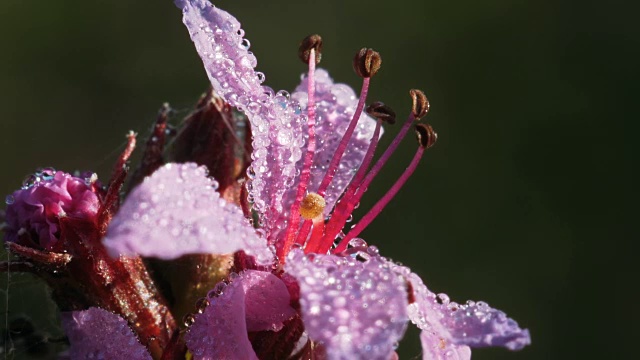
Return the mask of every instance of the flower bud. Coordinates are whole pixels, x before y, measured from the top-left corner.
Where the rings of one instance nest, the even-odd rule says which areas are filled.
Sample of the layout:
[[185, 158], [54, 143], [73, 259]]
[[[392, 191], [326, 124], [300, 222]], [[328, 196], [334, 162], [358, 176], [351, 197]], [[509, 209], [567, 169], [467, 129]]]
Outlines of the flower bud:
[[95, 174], [91, 177], [83, 178], [75, 177], [67, 173], [50, 169], [46, 169], [29, 176], [21, 189], [16, 191], [7, 197], [6, 221], [8, 225], [5, 229], [6, 241], [18, 243], [27, 246], [37, 245], [43, 249], [51, 250], [60, 238], [60, 224], [59, 219], [65, 217], [90, 221], [97, 220], [97, 214], [100, 204], [98, 197], [94, 191]]

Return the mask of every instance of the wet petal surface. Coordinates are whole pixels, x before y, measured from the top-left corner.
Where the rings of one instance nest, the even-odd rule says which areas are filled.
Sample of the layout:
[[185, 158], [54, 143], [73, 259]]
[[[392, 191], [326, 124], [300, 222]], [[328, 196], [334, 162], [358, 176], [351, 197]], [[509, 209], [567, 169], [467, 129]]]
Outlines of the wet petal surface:
[[175, 0], [176, 5], [183, 10], [183, 20], [201, 58], [214, 90], [228, 103], [244, 112], [250, 120], [253, 139], [252, 165], [249, 171], [249, 199], [265, 224], [265, 228], [268, 233], [276, 226], [274, 219], [285, 210], [282, 199], [284, 194], [292, 184], [296, 175], [296, 163], [301, 159], [305, 140], [302, 130], [302, 124], [306, 122], [301, 108], [295, 101], [291, 101], [288, 93], [281, 91], [276, 93], [270, 88], [260, 85], [264, 80], [264, 75], [253, 70], [258, 63], [255, 57], [249, 50], [249, 42], [244, 37], [244, 32], [236, 18], [205, 0]]
[[138, 340], [124, 319], [117, 315], [102, 309], [93, 307], [86, 310], [62, 313], [62, 325], [70, 343], [69, 354], [71, 359], [120, 359], [143, 360], [152, 360], [146, 349]]
[[285, 284], [273, 274], [267, 272], [248, 270], [238, 275], [229, 285], [219, 284], [210, 294], [209, 299], [210, 303], [202, 314], [196, 315], [195, 321], [185, 337], [188, 347], [197, 359], [257, 359], [248, 338], [247, 332], [267, 330], [277, 331], [282, 328], [283, 322], [295, 315], [295, 310], [289, 306], [290, 299]]
[[423, 330], [420, 336], [423, 354], [423, 360], [471, 360], [471, 349], [467, 346], [462, 346], [454, 345], [428, 330]]
[[172, 259], [187, 254], [204, 253], [223, 254], [244, 250], [247, 254], [255, 256], [259, 263], [269, 263], [272, 259], [272, 252], [267, 248], [266, 241], [258, 236], [238, 207], [223, 200], [216, 191], [217, 183], [206, 176], [206, 168], [190, 163], [185, 164], [168, 164], [160, 168], [131, 192], [109, 226], [104, 243], [112, 255], [127, 255], [136, 254], [167, 259]]
[[411, 284], [415, 302], [409, 305], [409, 315], [411, 319], [420, 329], [430, 331], [440, 337], [457, 345], [467, 345], [473, 347], [500, 346], [512, 350], [518, 350], [531, 343], [529, 331], [518, 326], [517, 322], [510, 318], [502, 311], [492, 308], [485, 302], [468, 301], [464, 304], [453, 303], [446, 294], [435, 294], [428, 290], [420, 278], [406, 267], [396, 266], [395, 270], [404, 275]]
[[305, 328], [311, 339], [324, 343], [329, 359], [351, 359], [356, 358], [389, 359], [394, 352], [394, 344], [402, 338], [408, 320], [406, 315], [407, 299], [404, 279], [392, 271], [387, 264], [375, 257], [365, 262], [361, 262], [349, 256], [343, 257], [332, 255], [312, 255], [311, 259], [298, 250], [293, 250], [284, 268], [297, 279], [300, 285], [300, 301]]

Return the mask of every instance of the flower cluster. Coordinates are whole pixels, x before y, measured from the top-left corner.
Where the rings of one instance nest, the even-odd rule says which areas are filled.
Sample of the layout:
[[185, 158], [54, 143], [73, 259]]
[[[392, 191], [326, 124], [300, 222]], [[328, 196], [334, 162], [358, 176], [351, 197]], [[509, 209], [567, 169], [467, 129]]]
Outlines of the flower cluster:
[[[71, 344], [67, 355], [74, 359], [166, 359], [192, 356], [197, 359], [351, 359], [355, 358], [392, 359], [410, 321], [420, 328], [424, 359], [470, 359], [472, 347], [501, 346], [515, 351], [531, 343], [528, 331], [500, 311], [483, 302], [454, 303], [444, 294], [434, 294], [411, 270], [384, 257], [357, 235], [378, 215], [416, 169], [425, 151], [435, 144], [436, 134], [429, 124], [420, 123], [430, 106], [423, 92], [411, 89], [412, 108], [395, 139], [377, 160], [373, 161], [383, 123], [395, 123], [396, 114], [381, 102], [365, 105], [371, 80], [381, 66], [381, 56], [372, 49], [361, 49], [354, 59], [354, 70], [364, 80], [359, 96], [347, 85], [334, 83], [325, 70], [315, 68], [321, 59], [322, 38], [314, 34], [303, 41], [298, 54], [309, 70], [292, 94], [264, 86], [265, 75], [255, 71], [256, 61], [237, 19], [205, 0], [175, 0], [212, 85], [178, 133], [171, 151], [164, 149], [165, 137], [172, 135], [167, 126], [167, 108], [162, 109], [137, 171], [130, 178], [130, 191], [121, 203], [119, 196], [127, 177], [127, 161], [136, 143], [133, 133], [108, 185], [102, 187], [94, 177], [78, 177], [48, 169], [37, 172], [37, 179], [14, 193], [7, 201], [5, 240], [11, 251], [22, 261], [13, 263], [14, 268], [37, 273], [47, 281], [62, 312], [63, 327]], [[343, 229], [371, 183], [412, 126], [418, 138], [416, 154], [401, 177], [367, 214], [345, 234]], [[233, 113], [233, 107], [244, 113], [244, 118]], [[172, 319], [183, 318], [182, 328]], [[250, 156], [237, 156], [250, 148]]]

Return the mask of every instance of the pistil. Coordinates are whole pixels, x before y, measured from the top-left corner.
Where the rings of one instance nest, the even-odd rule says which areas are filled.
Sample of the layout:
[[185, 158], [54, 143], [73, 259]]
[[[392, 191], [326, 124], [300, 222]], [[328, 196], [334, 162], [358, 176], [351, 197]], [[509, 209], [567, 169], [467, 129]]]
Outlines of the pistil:
[[282, 263], [286, 255], [290, 250], [296, 238], [296, 233], [299, 227], [300, 219], [300, 207], [306, 193], [310, 177], [310, 171], [313, 164], [313, 158], [316, 150], [315, 127], [315, 71], [316, 65], [320, 60], [320, 53], [322, 46], [322, 38], [318, 35], [311, 35], [306, 38], [302, 42], [299, 50], [299, 54], [302, 60], [308, 64], [308, 86], [307, 90], [308, 98], [307, 113], [308, 139], [307, 150], [305, 156], [295, 199], [290, 214], [284, 243], [277, 251], [278, 257]]
[[[347, 129], [343, 135], [339, 144], [334, 153], [321, 183], [318, 189], [317, 194], [323, 197], [326, 195], [326, 191], [337, 171], [340, 161], [346, 150], [349, 142], [361, 117], [367, 97], [371, 78], [380, 68], [382, 60], [379, 53], [371, 49], [363, 48], [354, 56], [353, 66], [356, 73], [363, 78], [363, 82], [358, 102], [354, 113]], [[296, 243], [303, 245], [307, 238], [312, 225], [312, 220], [306, 220], [299, 232]], [[318, 244], [311, 244], [313, 247], [309, 247], [306, 251], [310, 251]]]

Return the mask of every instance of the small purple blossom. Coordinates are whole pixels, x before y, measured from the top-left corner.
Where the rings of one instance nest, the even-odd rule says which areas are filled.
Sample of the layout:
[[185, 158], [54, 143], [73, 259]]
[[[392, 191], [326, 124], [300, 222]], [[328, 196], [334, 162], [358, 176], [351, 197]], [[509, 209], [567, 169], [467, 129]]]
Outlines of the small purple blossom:
[[32, 245], [24, 243], [30, 241], [38, 241], [37, 246], [49, 250], [55, 247], [60, 236], [60, 218], [78, 218], [91, 221], [95, 219], [99, 206], [98, 197], [95, 192], [90, 178], [75, 177], [67, 173], [49, 168], [38, 171], [26, 178], [22, 188], [7, 197], [8, 205], [6, 215], [7, 228], [5, 229], [6, 241], [13, 242], [23, 245]]

